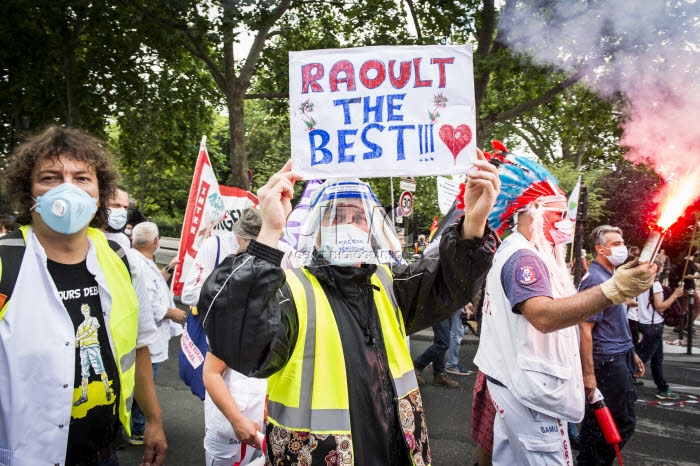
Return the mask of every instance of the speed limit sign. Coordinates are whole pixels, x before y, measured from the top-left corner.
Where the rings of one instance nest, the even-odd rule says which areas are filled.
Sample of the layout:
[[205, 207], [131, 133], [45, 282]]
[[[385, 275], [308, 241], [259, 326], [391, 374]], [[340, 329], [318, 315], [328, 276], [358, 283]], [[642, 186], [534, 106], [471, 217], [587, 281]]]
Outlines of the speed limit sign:
[[408, 216], [412, 213], [413, 205], [413, 197], [412, 193], [408, 191], [404, 191], [400, 196], [399, 205], [403, 212], [403, 216]]

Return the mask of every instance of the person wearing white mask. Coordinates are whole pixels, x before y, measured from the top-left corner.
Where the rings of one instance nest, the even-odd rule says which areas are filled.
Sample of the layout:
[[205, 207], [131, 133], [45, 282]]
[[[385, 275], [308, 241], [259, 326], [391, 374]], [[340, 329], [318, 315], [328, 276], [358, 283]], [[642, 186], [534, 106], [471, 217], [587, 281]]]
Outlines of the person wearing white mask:
[[123, 249], [106, 239], [101, 229], [107, 222], [106, 207], [115, 190], [118, 174], [112, 158], [102, 142], [79, 130], [52, 125], [16, 148], [3, 170], [6, 193], [18, 211], [17, 220], [21, 229], [0, 239], [2, 304], [0, 314], [0, 464], [27, 466], [43, 464], [115, 464], [119, 461], [111, 444], [120, 423], [129, 428], [132, 399], [138, 400], [148, 420], [145, 434], [143, 463], [163, 465], [167, 448], [160, 410], [153, 382], [148, 345], [158, 336], [155, 326], [140, 319], [137, 299], [123, 257]]
[[113, 195], [110, 199], [107, 206], [108, 219], [107, 224], [104, 229], [105, 236], [109, 239], [116, 242], [125, 249], [131, 249], [131, 244], [130, 239], [124, 232], [127, 222], [127, 212], [129, 205], [129, 201], [128, 194], [123, 187], [118, 186]]
[[[602, 393], [611, 412], [622, 438], [620, 449], [630, 439], [635, 427], [635, 416], [634, 407], [637, 396], [633, 377], [642, 377], [644, 373], [644, 365], [636, 353], [627, 317], [626, 306], [622, 303], [614, 303], [580, 324], [580, 349], [585, 391], [589, 399], [597, 387]], [[617, 267], [625, 263], [628, 255], [621, 229], [607, 225], [597, 226], [591, 233], [589, 239], [595, 259], [591, 264], [579, 287], [580, 291], [596, 287], [612, 277]], [[581, 449], [578, 458], [578, 465], [611, 464], [616, 455], [614, 448], [606, 443], [590, 404], [587, 403], [580, 436]]]
[[572, 221], [568, 219], [567, 198], [550, 173], [543, 167], [524, 157], [514, 157], [513, 162], [500, 166], [501, 191], [489, 220], [500, 235], [511, 224], [514, 230], [499, 246], [486, 280], [480, 341], [474, 362], [486, 376], [488, 390], [496, 410], [493, 426], [493, 465], [533, 464], [563, 465], [571, 464], [572, 453], [567, 431], [567, 422], [580, 422], [584, 414], [584, 388], [576, 325], [614, 303], [620, 303], [652, 285], [656, 266], [630, 264], [583, 293], [577, 293], [565, 262], [567, 241], [572, 235]]

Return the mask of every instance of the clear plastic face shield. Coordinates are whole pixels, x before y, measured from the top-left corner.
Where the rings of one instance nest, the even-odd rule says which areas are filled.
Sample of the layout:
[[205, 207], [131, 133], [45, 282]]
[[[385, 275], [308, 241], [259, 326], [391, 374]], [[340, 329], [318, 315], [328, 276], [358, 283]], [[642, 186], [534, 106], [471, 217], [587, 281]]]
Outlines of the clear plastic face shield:
[[301, 229], [297, 250], [305, 255], [305, 265], [311, 264], [314, 251], [332, 265], [355, 265], [361, 263], [375, 264], [379, 263], [392, 264], [402, 263], [400, 242], [388, 216], [368, 185], [356, 178], [327, 180], [317, 191], [308, 215]]

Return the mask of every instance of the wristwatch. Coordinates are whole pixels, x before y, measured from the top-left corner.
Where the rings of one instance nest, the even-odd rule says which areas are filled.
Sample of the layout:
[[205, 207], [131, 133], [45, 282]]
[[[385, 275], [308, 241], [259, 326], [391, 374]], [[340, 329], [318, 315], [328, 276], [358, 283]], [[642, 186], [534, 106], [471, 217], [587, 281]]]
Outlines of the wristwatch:
[[165, 272], [169, 274], [172, 274], [174, 270], [173, 268], [172, 268], [168, 265], [167, 264], [164, 268]]

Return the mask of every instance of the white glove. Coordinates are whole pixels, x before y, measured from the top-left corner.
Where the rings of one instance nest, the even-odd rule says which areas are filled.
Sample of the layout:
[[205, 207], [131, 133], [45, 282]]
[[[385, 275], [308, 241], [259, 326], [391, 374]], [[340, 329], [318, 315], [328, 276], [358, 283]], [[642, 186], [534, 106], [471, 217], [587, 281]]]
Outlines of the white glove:
[[621, 304], [628, 298], [632, 298], [637, 297], [651, 288], [654, 281], [657, 268], [653, 265], [645, 264], [639, 265], [638, 259], [619, 267], [610, 279], [600, 285], [602, 293], [615, 304]]

